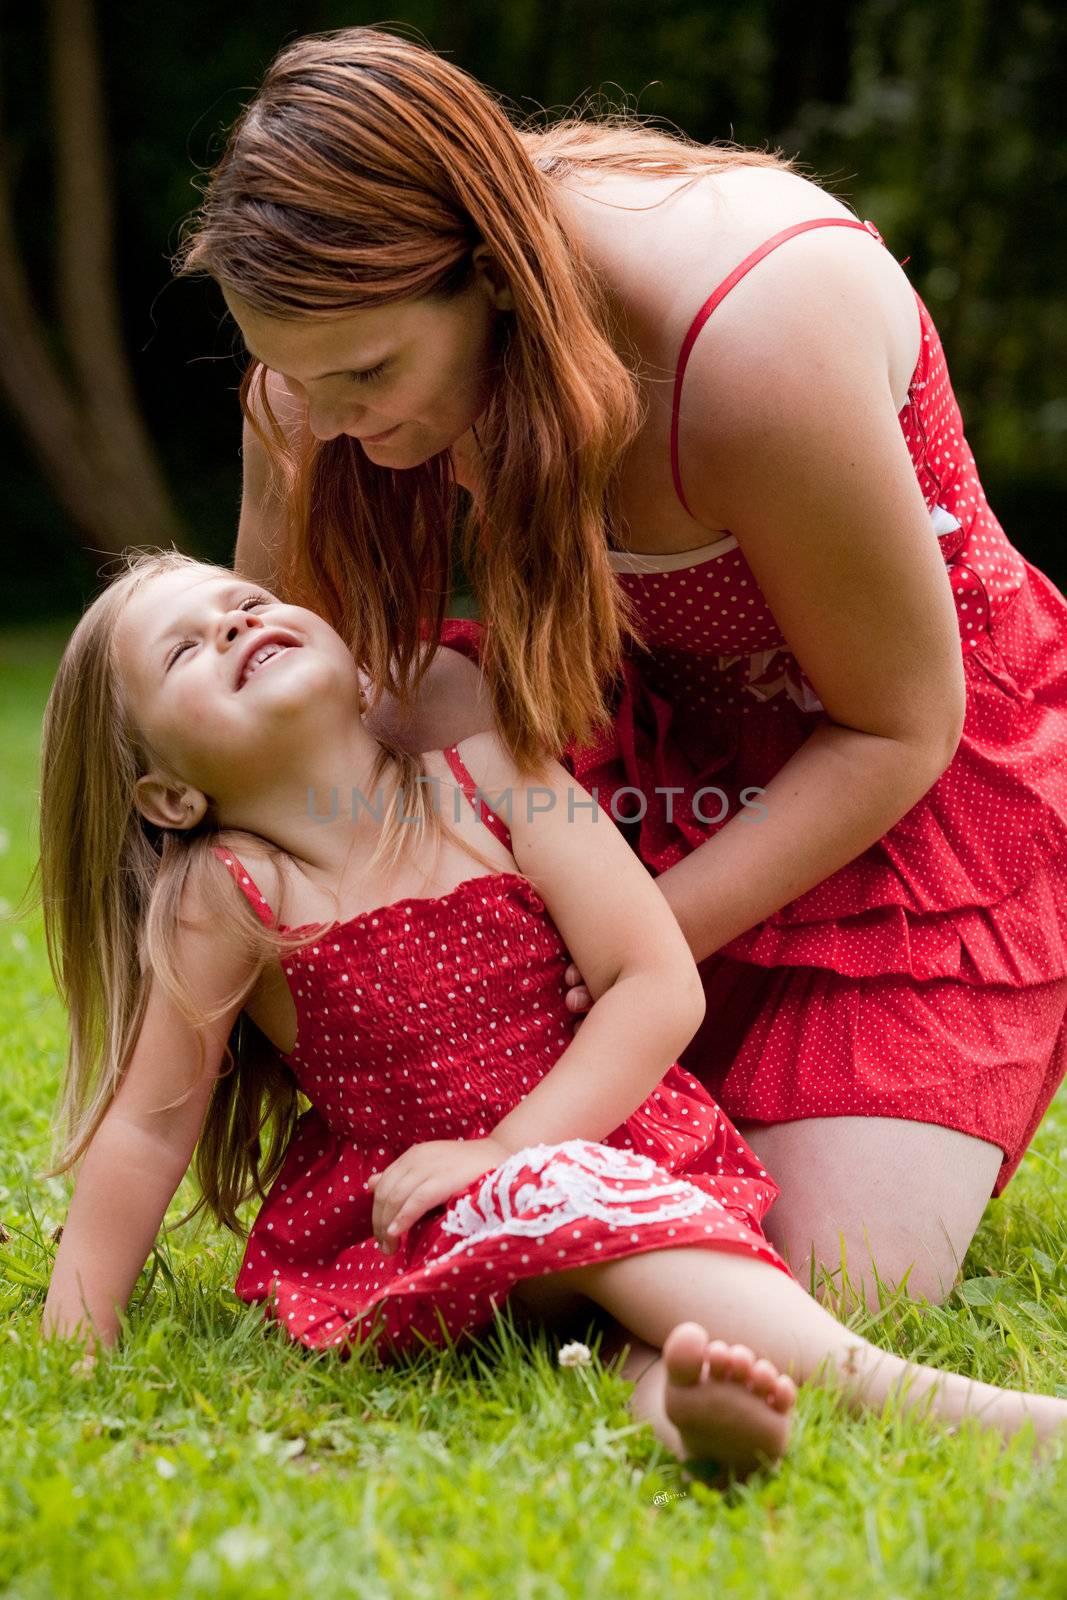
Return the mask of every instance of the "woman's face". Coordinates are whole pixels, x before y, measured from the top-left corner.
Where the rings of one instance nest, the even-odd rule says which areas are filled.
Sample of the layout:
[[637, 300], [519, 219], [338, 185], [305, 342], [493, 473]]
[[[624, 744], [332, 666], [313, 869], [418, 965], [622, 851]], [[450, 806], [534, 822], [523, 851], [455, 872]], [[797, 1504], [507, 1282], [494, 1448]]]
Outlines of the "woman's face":
[[369, 459], [395, 469], [414, 468], [460, 441], [484, 409], [493, 381], [494, 326], [501, 312], [510, 308], [509, 291], [495, 286], [476, 257], [476, 270], [470, 285], [451, 298], [428, 297], [355, 311], [333, 319], [279, 320], [254, 309], [233, 292], [224, 288], [225, 301], [241, 330], [248, 352], [277, 375], [306, 411], [310, 432], [323, 441], [345, 434], [359, 440]]

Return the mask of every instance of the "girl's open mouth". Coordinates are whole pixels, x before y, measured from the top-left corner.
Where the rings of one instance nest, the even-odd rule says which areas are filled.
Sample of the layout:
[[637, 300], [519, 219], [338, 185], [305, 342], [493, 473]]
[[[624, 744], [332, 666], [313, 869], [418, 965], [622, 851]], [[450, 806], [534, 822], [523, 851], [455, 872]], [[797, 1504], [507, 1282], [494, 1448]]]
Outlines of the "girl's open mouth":
[[276, 637], [254, 648], [246, 658], [240, 670], [236, 686], [238, 690], [257, 672], [262, 670], [268, 663], [284, 652], [299, 647], [294, 641]]

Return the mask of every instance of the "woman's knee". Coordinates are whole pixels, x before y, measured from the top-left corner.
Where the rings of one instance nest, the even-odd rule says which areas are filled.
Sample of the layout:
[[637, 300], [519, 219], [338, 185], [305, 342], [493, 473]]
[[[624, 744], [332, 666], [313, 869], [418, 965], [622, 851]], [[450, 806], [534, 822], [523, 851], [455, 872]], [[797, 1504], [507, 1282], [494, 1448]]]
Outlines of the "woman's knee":
[[993, 1187], [1003, 1154], [995, 1145], [950, 1129], [901, 1119], [844, 1117], [812, 1119], [754, 1129], [746, 1135], [778, 1186], [780, 1194], [764, 1220], [765, 1231], [805, 1287], [827, 1302], [843, 1294], [859, 1305], [858, 1288], [869, 1307], [879, 1306], [879, 1288], [938, 1304], [951, 1292]]
[[[821, 1237], [813, 1228], [795, 1224], [790, 1240], [769, 1226], [766, 1231], [804, 1288], [837, 1316], [846, 1316], [857, 1309], [877, 1310], [883, 1303], [901, 1294], [913, 1300], [939, 1305], [947, 1298], [959, 1276], [959, 1264], [948, 1251], [931, 1254], [923, 1244], [913, 1251], [901, 1248], [898, 1241], [886, 1241], [883, 1247], [867, 1233], [859, 1239], [841, 1235]], [[806, 1237], [807, 1244], [797, 1242]]]

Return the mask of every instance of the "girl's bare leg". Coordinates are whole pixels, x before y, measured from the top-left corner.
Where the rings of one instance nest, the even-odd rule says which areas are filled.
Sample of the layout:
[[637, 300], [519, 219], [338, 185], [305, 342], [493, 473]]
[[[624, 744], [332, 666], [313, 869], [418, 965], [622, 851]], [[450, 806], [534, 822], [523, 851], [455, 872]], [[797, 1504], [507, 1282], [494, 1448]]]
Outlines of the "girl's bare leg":
[[[551, 1275], [550, 1283], [583, 1292], [650, 1348], [648, 1357], [635, 1347], [623, 1372], [638, 1377], [634, 1409], [652, 1423], [661, 1439], [683, 1458], [711, 1457], [745, 1471], [761, 1456], [779, 1455], [786, 1445], [790, 1399], [782, 1377], [837, 1386], [854, 1414], [899, 1395], [904, 1407], [953, 1424], [970, 1417], [1008, 1437], [1030, 1421], [1040, 1441], [1067, 1426], [1067, 1400], [1009, 1390], [909, 1362], [875, 1347], [847, 1329], [783, 1272], [759, 1260], [712, 1249], [680, 1247], [648, 1252]], [[735, 1347], [728, 1359], [720, 1346]]]
[[[594, 1301], [567, 1284], [567, 1271], [522, 1281], [514, 1286], [508, 1300], [520, 1323], [529, 1320], [548, 1328], [561, 1343], [587, 1335], [591, 1323], [601, 1331], [600, 1357], [607, 1362], [621, 1355], [618, 1372], [632, 1384], [628, 1408], [636, 1418], [649, 1422], [657, 1436], [678, 1458], [709, 1458], [741, 1475], [762, 1460], [780, 1457], [787, 1443], [796, 1391], [793, 1381], [745, 1347], [709, 1340], [706, 1330], [691, 1322], [673, 1329], [662, 1352], [630, 1332]], [[683, 1435], [666, 1411], [665, 1402], [668, 1371], [675, 1385], [693, 1386], [693, 1414]], [[676, 1411], [686, 1410], [685, 1397], [677, 1397]]]

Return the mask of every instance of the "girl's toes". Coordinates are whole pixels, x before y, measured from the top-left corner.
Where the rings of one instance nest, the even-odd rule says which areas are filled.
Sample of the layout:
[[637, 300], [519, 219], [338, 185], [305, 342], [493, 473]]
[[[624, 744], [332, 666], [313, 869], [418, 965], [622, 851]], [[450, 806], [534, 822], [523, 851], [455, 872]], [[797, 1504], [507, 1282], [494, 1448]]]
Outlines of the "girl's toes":
[[787, 1375], [779, 1375], [773, 1390], [767, 1397], [774, 1409], [782, 1413], [788, 1412], [795, 1405], [798, 1391], [795, 1382]]
[[780, 1376], [776, 1367], [767, 1358], [759, 1358], [753, 1363], [748, 1380], [748, 1384], [753, 1393], [764, 1398], [770, 1398], [774, 1391]]
[[708, 1347], [708, 1336], [706, 1330], [695, 1322], [690, 1321], [677, 1324], [667, 1336], [662, 1349], [662, 1356], [669, 1381], [684, 1385], [695, 1385], [700, 1382]]
[[730, 1372], [730, 1348], [722, 1339], [713, 1339], [708, 1343], [707, 1350], [709, 1372], [712, 1377], [722, 1380], [728, 1377]]
[[756, 1360], [754, 1352], [748, 1347], [740, 1344], [736, 1344], [729, 1347], [728, 1360], [728, 1376], [737, 1381], [746, 1382]]

